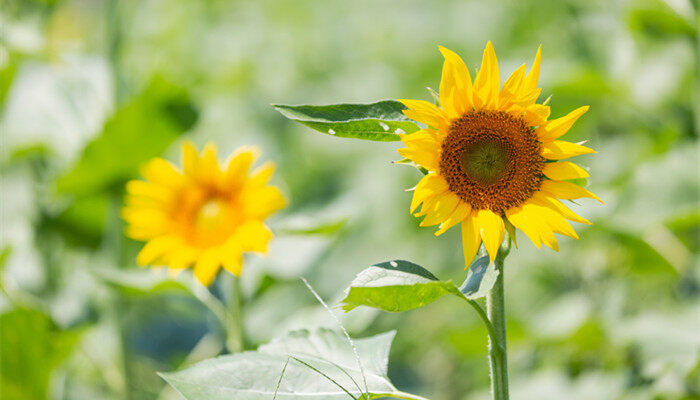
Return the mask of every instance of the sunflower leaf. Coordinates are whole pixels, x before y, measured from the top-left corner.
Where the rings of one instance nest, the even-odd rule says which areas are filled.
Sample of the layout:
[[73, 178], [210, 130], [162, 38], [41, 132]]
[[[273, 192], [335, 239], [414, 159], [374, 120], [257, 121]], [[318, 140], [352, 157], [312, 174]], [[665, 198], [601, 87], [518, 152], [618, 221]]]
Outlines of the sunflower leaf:
[[413, 263], [401, 259], [377, 264], [370, 267], [359, 273], [346, 292], [346, 296], [342, 301], [342, 307], [345, 311], [349, 311], [359, 306], [368, 306], [391, 312], [400, 312], [419, 308], [432, 302], [447, 294], [465, 297], [452, 281], [441, 281], [426, 269]]
[[262, 346], [256, 351], [249, 351], [207, 360], [181, 371], [159, 374], [187, 400], [216, 400], [233, 399], [252, 400], [276, 398], [282, 400], [323, 399], [349, 399], [348, 394], [358, 398], [376, 399], [399, 393], [387, 377], [388, 354], [395, 332], [389, 332], [354, 341], [360, 364], [352, 347], [343, 335], [333, 330], [321, 329], [312, 332], [305, 330], [291, 332]]
[[306, 105], [293, 106], [273, 104], [274, 108], [284, 116], [325, 134], [341, 137], [377, 141], [399, 141], [399, 133], [413, 133], [421, 128], [405, 116], [401, 111], [407, 108], [398, 101], [390, 100], [385, 100], [369, 104], [341, 104], [320, 106]]

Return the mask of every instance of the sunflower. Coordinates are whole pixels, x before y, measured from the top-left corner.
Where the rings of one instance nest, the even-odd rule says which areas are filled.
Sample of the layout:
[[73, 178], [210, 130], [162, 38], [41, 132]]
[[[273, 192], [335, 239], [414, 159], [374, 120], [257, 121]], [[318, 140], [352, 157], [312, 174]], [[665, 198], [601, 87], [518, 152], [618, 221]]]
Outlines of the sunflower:
[[581, 107], [560, 118], [550, 120], [550, 106], [536, 103], [541, 91], [537, 86], [540, 67], [541, 47], [528, 74], [524, 64], [515, 70], [501, 87], [497, 58], [492, 45], [489, 41], [483, 53], [482, 64], [473, 82], [463, 59], [449, 49], [438, 47], [445, 58], [439, 90], [439, 106], [420, 100], [399, 100], [408, 108], [403, 112], [406, 116], [428, 126], [414, 133], [400, 135], [405, 147], [398, 150], [400, 154], [425, 168], [428, 172], [415, 187], [410, 210], [416, 216], [424, 216], [420, 226], [439, 225], [437, 236], [460, 222], [466, 266], [470, 264], [482, 242], [491, 259], [495, 258], [506, 228], [514, 239], [515, 227], [525, 233], [539, 249], [542, 243], [558, 252], [556, 233], [578, 239], [577, 235], [567, 220], [587, 224], [591, 223], [574, 213], [560, 201], [588, 197], [602, 202], [596, 195], [569, 181], [590, 176], [585, 170], [572, 162], [559, 160], [596, 151], [580, 144], [559, 140], [587, 110], [588, 106]]
[[219, 166], [216, 147], [212, 144], [206, 145], [200, 155], [192, 144], [188, 142], [182, 146], [182, 170], [162, 158], [156, 158], [148, 162], [141, 170], [145, 180], [133, 180], [127, 183], [126, 206], [121, 213], [128, 224], [126, 235], [134, 239], [147, 242], [137, 257], [137, 263], [142, 266], [151, 265], [167, 266], [172, 271], [176, 273], [193, 265], [195, 275], [202, 284], [209, 285], [216, 276], [221, 266], [238, 277], [242, 268], [242, 257], [244, 252], [254, 252], [265, 253], [272, 234], [263, 221], [270, 215], [285, 206], [285, 200], [278, 188], [268, 184], [275, 168], [273, 163], [268, 162], [249, 173], [250, 167], [259, 154], [255, 148], [240, 148], [231, 156], [223, 169]]

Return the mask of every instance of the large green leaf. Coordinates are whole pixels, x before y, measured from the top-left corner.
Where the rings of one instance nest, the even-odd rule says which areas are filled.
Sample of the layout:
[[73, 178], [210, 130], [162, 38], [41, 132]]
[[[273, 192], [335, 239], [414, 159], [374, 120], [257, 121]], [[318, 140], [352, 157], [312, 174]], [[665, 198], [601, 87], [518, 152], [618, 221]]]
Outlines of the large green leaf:
[[250, 351], [208, 360], [181, 371], [161, 374], [163, 378], [188, 400], [270, 400], [274, 398], [281, 400], [322, 399], [349, 399], [351, 395], [357, 398], [365, 393], [365, 382], [371, 399], [399, 395], [403, 398], [420, 398], [397, 391], [387, 377], [388, 353], [395, 332], [390, 332], [354, 341], [357, 351], [357, 356], [346, 338], [336, 331], [320, 329], [314, 332], [294, 331], [261, 347], [256, 351]]
[[407, 108], [398, 101], [388, 100], [368, 104], [342, 104], [321, 106], [305, 105], [294, 106], [286, 105], [273, 105], [277, 111], [288, 118], [299, 122], [311, 128], [323, 133], [340, 137], [352, 138], [377, 141], [400, 141], [399, 133], [411, 133], [421, 129], [401, 112]]
[[471, 267], [462, 291], [451, 281], [441, 281], [426, 269], [409, 261], [397, 260], [380, 263], [367, 268], [358, 275], [348, 288], [346, 297], [342, 301], [342, 307], [346, 312], [362, 305], [377, 308], [392, 312], [401, 312], [421, 307], [430, 303], [447, 294], [451, 294], [464, 299], [472, 300], [484, 296], [491, 288], [495, 282], [497, 274], [493, 265], [488, 263], [488, 257], [482, 257], [474, 262]]
[[151, 158], [161, 154], [170, 145], [172, 141], [191, 127], [197, 119], [197, 113], [186, 92], [179, 88], [156, 77], [145, 90], [120, 109], [105, 123], [102, 133], [86, 146], [77, 164], [57, 181], [57, 188], [60, 192], [78, 195], [90, 194], [115, 185], [120, 185], [125, 181], [137, 175], [140, 165]]
[[49, 383], [53, 369], [68, 356], [78, 338], [78, 333], [73, 331], [62, 331], [55, 326], [48, 316], [36, 310], [17, 308], [0, 315], [0, 391], [2, 399], [29, 400], [45, 400], [47, 396]]

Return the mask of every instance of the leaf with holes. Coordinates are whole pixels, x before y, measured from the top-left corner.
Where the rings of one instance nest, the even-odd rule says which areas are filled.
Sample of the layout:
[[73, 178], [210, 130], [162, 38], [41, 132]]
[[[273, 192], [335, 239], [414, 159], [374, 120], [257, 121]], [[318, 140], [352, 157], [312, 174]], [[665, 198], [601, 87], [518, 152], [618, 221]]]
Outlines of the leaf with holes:
[[388, 100], [368, 104], [343, 104], [319, 106], [307, 105], [292, 106], [288, 105], [272, 105], [276, 110], [289, 119], [294, 120], [320, 132], [339, 137], [352, 138], [376, 141], [400, 141], [399, 133], [413, 133], [421, 128], [405, 116], [401, 111], [407, 108], [398, 101]]

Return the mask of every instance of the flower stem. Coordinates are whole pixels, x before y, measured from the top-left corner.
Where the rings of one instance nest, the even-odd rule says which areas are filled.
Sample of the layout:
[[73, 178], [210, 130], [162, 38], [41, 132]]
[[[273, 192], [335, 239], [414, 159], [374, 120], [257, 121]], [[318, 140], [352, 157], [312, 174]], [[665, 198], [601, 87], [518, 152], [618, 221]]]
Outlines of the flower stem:
[[492, 396], [493, 400], [508, 400], [509, 396], [508, 387], [507, 356], [506, 333], [505, 303], [504, 298], [504, 261], [510, 250], [510, 238], [507, 236], [498, 252], [495, 262], [495, 266], [498, 273], [497, 279], [493, 287], [486, 297], [487, 315], [493, 327], [494, 333], [494, 337], [489, 337], [489, 353]]
[[243, 328], [242, 307], [242, 292], [239, 278], [235, 276], [232, 276], [228, 302], [229, 313], [228, 314], [229, 322], [227, 325], [227, 331], [226, 346], [230, 353], [236, 353], [244, 350], [245, 344]]

